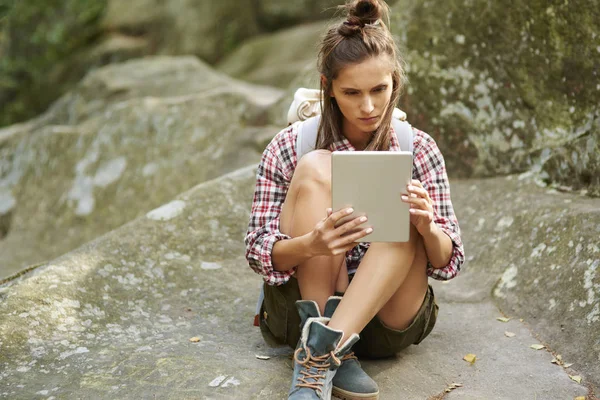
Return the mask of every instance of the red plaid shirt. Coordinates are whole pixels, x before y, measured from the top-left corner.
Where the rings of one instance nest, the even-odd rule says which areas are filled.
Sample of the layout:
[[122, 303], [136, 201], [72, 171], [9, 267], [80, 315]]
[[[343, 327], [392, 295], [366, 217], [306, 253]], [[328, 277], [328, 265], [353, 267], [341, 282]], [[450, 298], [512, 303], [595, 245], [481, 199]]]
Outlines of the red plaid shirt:
[[[271, 255], [274, 244], [280, 240], [292, 238], [279, 231], [279, 216], [297, 163], [296, 144], [297, 131], [295, 123], [278, 133], [266, 148], [258, 167], [257, 178], [248, 230], [245, 239], [247, 259], [251, 268], [263, 277], [268, 284], [281, 285], [287, 282], [296, 270], [281, 272], [273, 269]], [[437, 269], [428, 264], [427, 274], [433, 278], [441, 280], [449, 280], [457, 275], [464, 260], [464, 250], [460, 234], [460, 230], [451, 202], [450, 189], [443, 157], [434, 140], [424, 132], [413, 128], [414, 143], [413, 154], [413, 178], [421, 182], [433, 201], [434, 221], [453, 241], [453, 254], [447, 266]], [[360, 243], [346, 254], [346, 260], [349, 273], [355, 272], [369, 247], [370, 243]], [[330, 151], [355, 151], [355, 147], [344, 137], [330, 147]], [[390, 146], [391, 151], [401, 150], [395, 134], [393, 133]]]

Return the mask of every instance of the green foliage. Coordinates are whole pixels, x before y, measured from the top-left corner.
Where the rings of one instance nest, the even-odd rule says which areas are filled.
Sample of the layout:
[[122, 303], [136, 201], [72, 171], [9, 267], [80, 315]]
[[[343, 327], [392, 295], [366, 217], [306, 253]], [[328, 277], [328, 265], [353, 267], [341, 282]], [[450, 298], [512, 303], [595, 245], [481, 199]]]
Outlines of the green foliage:
[[40, 113], [60, 94], [47, 89], [51, 86], [59, 88], [69, 82], [53, 82], [52, 70], [62, 60], [75, 54], [99, 35], [98, 22], [106, 7], [106, 0], [66, 0], [26, 1], [0, 0], [0, 107], [3, 111], [0, 115], [0, 126], [24, 120]]

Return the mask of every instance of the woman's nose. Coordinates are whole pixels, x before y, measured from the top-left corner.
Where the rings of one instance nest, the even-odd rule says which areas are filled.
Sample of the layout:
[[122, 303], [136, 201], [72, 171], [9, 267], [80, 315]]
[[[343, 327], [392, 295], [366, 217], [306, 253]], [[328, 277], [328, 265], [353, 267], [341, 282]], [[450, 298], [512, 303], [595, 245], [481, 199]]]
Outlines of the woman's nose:
[[371, 97], [370, 96], [366, 96], [361, 103], [360, 109], [362, 113], [369, 115], [374, 109], [374, 105]]

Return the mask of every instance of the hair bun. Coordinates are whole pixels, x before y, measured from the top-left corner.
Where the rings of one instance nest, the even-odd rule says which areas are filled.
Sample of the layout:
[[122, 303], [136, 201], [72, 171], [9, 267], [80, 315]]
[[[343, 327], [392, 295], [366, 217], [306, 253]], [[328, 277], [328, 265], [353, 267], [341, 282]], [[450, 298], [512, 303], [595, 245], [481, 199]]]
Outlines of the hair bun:
[[381, 4], [378, 0], [357, 0], [350, 4], [348, 11], [348, 22], [351, 22], [351, 18], [356, 21], [360, 21], [361, 28], [368, 24], [372, 24], [376, 22], [382, 18], [383, 14], [383, 8]]

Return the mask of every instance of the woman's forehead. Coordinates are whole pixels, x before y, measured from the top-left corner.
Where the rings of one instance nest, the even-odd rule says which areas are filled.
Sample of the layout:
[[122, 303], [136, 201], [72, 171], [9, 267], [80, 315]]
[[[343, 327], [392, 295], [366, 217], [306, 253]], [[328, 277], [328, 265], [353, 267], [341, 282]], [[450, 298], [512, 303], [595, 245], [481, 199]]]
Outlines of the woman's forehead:
[[391, 79], [393, 68], [392, 64], [387, 56], [371, 57], [359, 63], [349, 65], [341, 69], [335, 82], [340, 88], [370, 89], [383, 83], [388, 83]]

